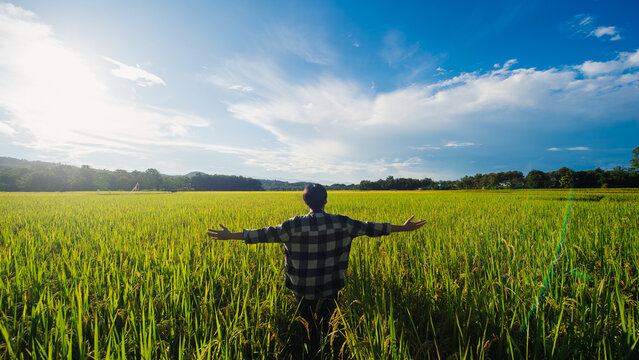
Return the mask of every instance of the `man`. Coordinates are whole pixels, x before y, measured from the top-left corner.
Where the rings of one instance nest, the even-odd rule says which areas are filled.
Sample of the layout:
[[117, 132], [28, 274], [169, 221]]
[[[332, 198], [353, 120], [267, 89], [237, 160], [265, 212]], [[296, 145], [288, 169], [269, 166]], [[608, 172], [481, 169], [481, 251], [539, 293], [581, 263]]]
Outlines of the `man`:
[[324, 208], [327, 201], [327, 192], [321, 184], [310, 184], [304, 189], [303, 198], [310, 210], [309, 214], [288, 219], [280, 225], [238, 232], [231, 232], [220, 223], [221, 230], [210, 229], [207, 233], [212, 239], [225, 240], [239, 239], [248, 244], [263, 243], [283, 243], [285, 258], [286, 286], [291, 289], [297, 300], [300, 314], [309, 324], [310, 339], [309, 354], [315, 354], [319, 349], [321, 335], [318, 330], [322, 330], [323, 335], [327, 333], [329, 321], [336, 307], [337, 293], [344, 287], [352, 239], [358, 236], [365, 235], [372, 237], [387, 235], [394, 232], [413, 231], [425, 225], [425, 220], [413, 222], [413, 215], [402, 225], [394, 225], [387, 223], [364, 222], [351, 219], [345, 216], [325, 213]]

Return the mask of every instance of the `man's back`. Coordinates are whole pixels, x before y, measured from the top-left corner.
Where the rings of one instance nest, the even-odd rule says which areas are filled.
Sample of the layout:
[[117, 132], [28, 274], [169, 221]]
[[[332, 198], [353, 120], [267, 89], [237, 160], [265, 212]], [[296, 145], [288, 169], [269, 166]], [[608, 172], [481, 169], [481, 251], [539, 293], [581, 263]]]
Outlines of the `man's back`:
[[391, 232], [391, 223], [364, 222], [351, 219], [345, 216], [311, 210], [307, 215], [294, 217], [284, 222], [280, 225], [251, 230], [243, 230], [242, 234], [245, 244], [278, 242], [283, 243], [286, 263], [286, 286], [292, 290], [297, 297], [311, 300], [323, 297], [334, 296], [344, 286], [348, 266], [348, 262], [352, 239], [358, 236], [365, 235], [373, 237], [387, 235]]

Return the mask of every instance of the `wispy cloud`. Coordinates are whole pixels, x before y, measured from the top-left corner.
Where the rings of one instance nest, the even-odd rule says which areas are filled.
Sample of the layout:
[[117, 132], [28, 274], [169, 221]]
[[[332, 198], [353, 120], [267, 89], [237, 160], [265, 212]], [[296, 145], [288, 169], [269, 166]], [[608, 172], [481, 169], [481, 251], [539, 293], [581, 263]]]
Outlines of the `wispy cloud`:
[[386, 32], [382, 40], [384, 45], [381, 51], [381, 55], [384, 60], [389, 66], [394, 67], [405, 61], [416, 53], [419, 49], [419, 43], [407, 44], [404, 34], [397, 30], [391, 30]]
[[310, 63], [321, 64], [329, 64], [333, 62], [335, 57], [335, 53], [324, 39], [323, 33], [316, 28], [312, 30], [304, 26], [299, 25], [294, 27], [290, 26], [278, 25], [271, 30], [271, 39], [267, 40], [273, 48], [278, 48], [282, 50], [293, 54], [301, 58]]
[[592, 150], [588, 147], [582, 146], [578, 146], [576, 147], [569, 147], [565, 148], [553, 147], [547, 148], [548, 151], [561, 151], [565, 150], [570, 151], [588, 151]]
[[511, 59], [507, 61], [502, 65], [498, 64], [494, 64], [494, 68], [496, 69], [500, 69], [501, 71], [499, 72], [503, 72], [509, 69], [516, 64], [517, 64], [518, 60], [516, 59]]
[[408, 42], [403, 32], [395, 29], [386, 32], [382, 39], [383, 46], [379, 53], [383, 61], [391, 68], [397, 72], [396, 76], [400, 82], [407, 83], [414, 83], [422, 74], [431, 74], [435, 76], [442, 76], [446, 71], [438, 66], [439, 61], [437, 56], [431, 54], [425, 51], [420, 46], [419, 42], [412, 43]]
[[443, 145], [439, 146], [435, 146], [428, 144], [421, 146], [414, 146], [410, 147], [410, 149], [417, 150], [440, 150], [443, 148], [451, 148], [464, 147], [475, 146], [476, 144], [472, 142], [466, 142], [450, 141], [448, 142], [447, 142]]
[[358, 48], [360, 47], [360, 43], [359, 42], [352, 34], [348, 34], [347, 38], [351, 41], [351, 45], [354, 47]]
[[232, 90], [239, 90], [245, 92], [252, 92], [253, 90], [253, 88], [249, 86], [239, 85], [234, 85], [227, 87]]
[[587, 37], [594, 37], [602, 39], [606, 39], [613, 41], [621, 40], [622, 38], [617, 27], [613, 26], [599, 26], [595, 25], [595, 20], [593, 16], [582, 14], [578, 14], [570, 21], [568, 23], [573, 33], [580, 36]]
[[427, 144], [426, 145], [420, 146], [415, 146], [409, 147], [410, 149], [415, 150], [423, 151], [424, 150], [441, 150], [442, 147], [440, 146], [435, 146]]
[[475, 143], [471, 142], [461, 142], [451, 141], [444, 145], [446, 147], [464, 147], [477, 145]]
[[12, 127], [7, 124], [0, 122], [0, 134], [4, 134], [9, 136], [13, 136], [16, 132]]
[[577, 15], [576, 18], [578, 21], [578, 25], [582, 26], [586, 26], [592, 23], [593, 19], [591, 16], [580, 14], [581, 15]]
[[112, 70], [111, 73], [116, 77], [136, 82], [139, 86], [146, 87], [154, 85], [162, 85], [166, 86], [166, 83], [160, 77], [142, 69], [141, 65], [131, 66], [105, 56], [101, 57], [107, 61], [118, 66], [118, 68]]
[[[246, 93], [253, 92], [254, 88], [248, 85], [238, 83], [239, 80], [234, 77], [227, 74], [211, 74], [207, 76], [207, 80], [211, 83], [219, 87], [229, 90], [238, 91]], [[205, 71], [209, 71], [206, 67]]]

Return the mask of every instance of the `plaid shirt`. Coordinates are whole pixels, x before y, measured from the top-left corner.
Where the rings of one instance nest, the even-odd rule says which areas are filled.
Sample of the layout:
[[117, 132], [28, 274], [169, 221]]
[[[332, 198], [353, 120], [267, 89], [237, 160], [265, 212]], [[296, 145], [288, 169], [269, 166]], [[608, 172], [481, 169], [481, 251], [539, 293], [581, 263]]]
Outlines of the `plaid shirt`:
[[312, 300], [322, 297], [336, 295], [339, 290], [344, 287], [352, 239], [358, 236], [364, 235], [375, 237], [391, 234], [391, 223], [364, 222], [351, 219], [345, 216], [326, 213], [322, 211], [310, 211], [308, 215], [295, 217], [287, 220], [280, 225], [251, 230], [243, 230], [243, 239], [246, 244], [265, 243], [282, 243], [284, 248], [286, 277], [286, 286], [291, 289], [297, 297]]

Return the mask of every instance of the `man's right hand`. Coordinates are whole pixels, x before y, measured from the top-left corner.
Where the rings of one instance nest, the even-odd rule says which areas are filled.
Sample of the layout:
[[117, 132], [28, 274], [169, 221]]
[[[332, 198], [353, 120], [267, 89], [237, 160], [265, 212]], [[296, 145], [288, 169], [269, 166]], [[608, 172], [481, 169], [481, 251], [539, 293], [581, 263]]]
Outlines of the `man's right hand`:
[[222, 230], [210, 229], [208, 229], [207, 235], [213, 239], [218, 240], [230, 240], [235, 239], [239, 240], [243, 239], [242, 234], [242, 232], [237, 232], [233, 233], [229, 231], [226, 227], [221, 224], [218, 225], [222, 228]]
[[412, 221], [414, 217], [414, 215], [407, 219], [403, 225], [392, 225], [391, 228], [391, 232], [396, 232], [413, 231], [420, 228], [421, 227], [426, 224], [426, 220], [421, 220], [414, 222]]

